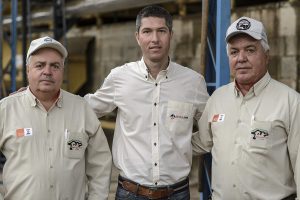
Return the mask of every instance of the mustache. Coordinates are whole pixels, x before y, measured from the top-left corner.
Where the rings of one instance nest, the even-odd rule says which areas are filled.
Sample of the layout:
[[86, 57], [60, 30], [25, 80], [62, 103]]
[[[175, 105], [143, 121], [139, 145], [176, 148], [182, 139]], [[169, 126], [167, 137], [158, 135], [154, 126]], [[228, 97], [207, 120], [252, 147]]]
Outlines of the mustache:
[[47, 76], [45, 77], [44, 77], [39, 80], [40, 82], [45, 81], [51, 82], [55, 82], [52, 77]]

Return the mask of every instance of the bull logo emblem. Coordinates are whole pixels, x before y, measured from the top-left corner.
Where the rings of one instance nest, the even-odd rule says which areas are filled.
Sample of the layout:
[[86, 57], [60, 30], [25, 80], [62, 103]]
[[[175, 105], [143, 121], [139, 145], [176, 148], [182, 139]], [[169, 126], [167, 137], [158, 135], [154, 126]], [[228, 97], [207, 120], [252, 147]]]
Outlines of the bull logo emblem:
[[246, 30], [250, 28], [251, 27], [251, 23], [246, 19], [241, 19], [237, 24], [236, 26], [237, 30]]
[[80, 149], [82, 146], [82, 142], [78, 140], [72, 140], [68, 142], [69, 148], [71, 150], [80, 150]]
[[251, 133], [253, 136], [253, 138], [254, 140], [259, 139], [263, 139], [267, 137], [268, 137], [269, 134], [268, 133], [266, 130], [256, 129], [255, 129], [251, 131]]

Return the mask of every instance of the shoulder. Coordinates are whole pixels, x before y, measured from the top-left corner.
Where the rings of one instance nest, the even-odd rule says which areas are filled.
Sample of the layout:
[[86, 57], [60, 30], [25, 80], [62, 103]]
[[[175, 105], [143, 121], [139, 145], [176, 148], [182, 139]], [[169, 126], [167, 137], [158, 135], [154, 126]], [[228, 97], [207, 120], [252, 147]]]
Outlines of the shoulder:
[[276, 96], [284, 98], [288, 98], [290, 100], [294, 99], [295, 100], [299, 101], [300, 96], [298, 92], [285, 84], [274, 79], [271, 79], [270, 82], [269, 86], [269, 90], [276, 93]]
[[26, 94], [26, 90], [25, 90], [21, 92], [19, 92], [17, 93], [6, 97], [0, 100], [0, 105], [3, 106], [8, 106], [12, 105], [11, 106], [15, 105], [15, 103], [19, 101], [24, 98], [24, 97]]
[[218, 88], [212, 93], [211, 98], [211, 99], [223, 97], [230, 95], [228, 94], [233, 94], [234, 92], [234, 82], [231, 82]]
[[127, 72], [127, 71], [131, 71], [137, 68], [138, 64], [139, 61], [135, 61], [137, 62], [132, 62], [126, 63], [120, 66], [118, 66], [116, 67], [111, 70], [111, 74], [115, 74]]
[[174, 73], [176, 76], [189, 77], [191, 79], [199, 79], [204, 80], [204, 77], [199, 73], [192, 69], [188, 67], [186, 67], [175, 62], [171, 62], [170, 64], [173, 69]]

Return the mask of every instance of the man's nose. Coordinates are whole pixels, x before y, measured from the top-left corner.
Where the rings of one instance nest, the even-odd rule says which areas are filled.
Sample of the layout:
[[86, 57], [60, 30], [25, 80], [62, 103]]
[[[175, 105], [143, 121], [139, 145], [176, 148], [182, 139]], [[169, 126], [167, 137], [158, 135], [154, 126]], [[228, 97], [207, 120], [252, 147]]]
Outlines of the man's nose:
[[46, 65], [43, 70], [43, 74], [48, 74], [46, 75], [52, 74], [52, 70], [50, 65]]
[[238, 60], [239, 62], [243, 62], [247, 60], [247, 53], [244, 51], [240, 51], [238, 55]]

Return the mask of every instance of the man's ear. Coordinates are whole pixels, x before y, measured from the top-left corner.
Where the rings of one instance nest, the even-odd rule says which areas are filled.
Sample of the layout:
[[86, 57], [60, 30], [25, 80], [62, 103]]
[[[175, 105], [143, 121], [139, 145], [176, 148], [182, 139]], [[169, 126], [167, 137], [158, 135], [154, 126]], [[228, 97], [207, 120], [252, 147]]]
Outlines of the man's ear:
[[139, 38], [139, 32], [136, 31], [135, 33], [135, 37], [137, 41], [138, 45], [140, 45]]

